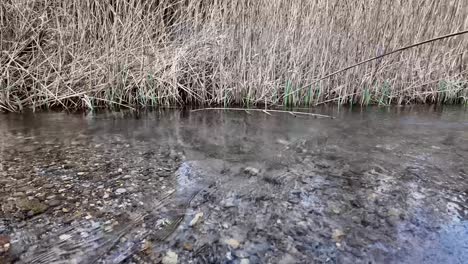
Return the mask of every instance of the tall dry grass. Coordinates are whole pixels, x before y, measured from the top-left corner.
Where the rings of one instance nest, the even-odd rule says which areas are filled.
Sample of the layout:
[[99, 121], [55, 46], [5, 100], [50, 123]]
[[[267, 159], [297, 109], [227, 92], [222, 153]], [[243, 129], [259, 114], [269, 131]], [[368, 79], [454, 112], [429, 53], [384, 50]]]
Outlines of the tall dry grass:
[[[1, 0], [0, 5], [0, 109], [8, 111], [42, 107], [85, 108], [124, 106], [132, 107], [207, 104], [228, 105], [240, 104], [246, 106], [258, 104], [281, 105], [314, 105], [329, 102], [363, 104], [393, 104], [448, 102], [453, 103], [468, 102], [468, 36], [464, 35], [428, 44], [366, 64], [310, 86], [305, 85], [337, 69], [418, 41], [468, 28], [468, 0], [444, 0], [398, 1], [366, 0], [346, 1], [334, 0], [320, 1], [298, 0], [108, 0]], [[299, 92], [291, 93], [301, 87]]]

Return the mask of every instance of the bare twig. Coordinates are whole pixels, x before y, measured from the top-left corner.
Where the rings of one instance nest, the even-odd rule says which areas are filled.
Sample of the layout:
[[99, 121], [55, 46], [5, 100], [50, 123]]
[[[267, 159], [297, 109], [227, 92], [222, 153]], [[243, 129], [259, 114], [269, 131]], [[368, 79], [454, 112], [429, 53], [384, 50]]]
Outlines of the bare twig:
[[248, 108], [250, 109], [234, 108], [203, 108], [199, 109], [191, 110], [191, 112], [196, 112], [210, 110], [217, 110], [238, 111], [245, 111], [243, 112], [256, 111], [263, 112], [269, 115], [271, 115], [270, 111], [271, 112], [280, 113], [287, 113], [295, 116], [298, 115], [303, 115], [312, 116], [316, 118], [329, 118], [333, 119], [336, 117], [325, 115], [312, 113], [300, 112], [291, 111], [279, 110], [267, 109], [269, 110], [261, 109], [254, 109]]

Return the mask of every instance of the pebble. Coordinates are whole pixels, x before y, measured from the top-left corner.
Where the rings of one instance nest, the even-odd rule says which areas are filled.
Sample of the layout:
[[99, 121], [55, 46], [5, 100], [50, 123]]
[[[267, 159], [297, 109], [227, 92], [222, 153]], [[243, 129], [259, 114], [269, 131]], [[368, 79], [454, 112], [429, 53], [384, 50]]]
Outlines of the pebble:
[[289, 145], [289, 142], [287, 140], [281, 139], [277, 139], [277, 141], [275, 141], [279, 144], [284, 145]]
[[32, 200], [24, 199], [18, 202], [18, 207], [22, 209], [20, 210], [27, 211], [29, 216], [37, 215], [43, 213], [48, 209], [48, 205], [47, 205], [36, 200]]
[[226, 244], [232, 248], [235, 249], [239, 248], [240, 244], [240, 242], [234, 239], [228, 239], [224, 241], [225, 243]]
[[183, 246], [184, 249], [188, 251], [192, 251], [193, 249], [193, 244], [189, 243], [184, 243]]
[[119, 188], [114, 192], [117, 194], [122, 194], [128, 191], [124, 188]]
[[42, 185], [42, 188], [46, 189], [50, 189], [54, 188], [54, 185], [50, 183], [49, 183]]
[[226, 259], [230, 261], [231, 261], [235, 258], [234, 257], [230, 251], [226, 253]]
[[190, 227], [192, 227], [196, 225], [200, 220], [203, 216], [203, 212], [199, 212], [201, 213], [197, 213], [194, 218], [193, 218], [189, 224]]
[[296, 259], [292, 256], [289, 254], [285, 254], [287, 255], [284, 255], [278, 263], [279, 264], [293, 264], [297, 263]]
[[334, 231], [333, 229], [332, 239], [336, 242], [341, 242], [343, 239], [345, 235], [343, 231], [339, 229], [335, 229]]
[[46, 202], [49, 206], [54, 207], [58, 206], [58, 204], [59, 206], [61, 202], [58, 200], [52, 199], [54, 200], [49, 200]]
[[9, 250], [10, 246], [10, 238], [8, 236], [0, 235], [0, 253], [7, 252]]
[[235, 207], [234, 200], [233, 198], [228, 198], [222, 201], [221, 202], [222, 205], [226, 208], [228, 208]]
[[259, 174], [260, 172], [260, 170], [256, 168], [252, 167], [247, 167], [244, 169], [244, 173], [245, 173], [251, 176], [255, 176]]
[[171, 251], [168, 251], [165, 256], [164, 256], [162, 260], [162, 264], [177, 264], [178, 262], [178, 256], [175, 252]]
[[143, 240], [141, 246], [141, 251], [143, 251], [148, 254], [153, 247], [153, 245], [150, 241], [146, 240]]
[[245, 258], [240, 260], [240, 264], [250, 264], [250, 260]]
[[400, 210], [394, 208], [390, 208], [388, 212], [388, 215], [394, 217], [399, 217], [401, 214]]
[[249, 255], [246, 251], [242, 250], [236, 250], [234, 253], [235, 256], [241, 259], [244, 258], [244, 259], [249, 257]]
[[59, 239], [63, 241], [65, 241], [71, 238], [71, 235], [67, 234], [63, 234], [59, 236]]

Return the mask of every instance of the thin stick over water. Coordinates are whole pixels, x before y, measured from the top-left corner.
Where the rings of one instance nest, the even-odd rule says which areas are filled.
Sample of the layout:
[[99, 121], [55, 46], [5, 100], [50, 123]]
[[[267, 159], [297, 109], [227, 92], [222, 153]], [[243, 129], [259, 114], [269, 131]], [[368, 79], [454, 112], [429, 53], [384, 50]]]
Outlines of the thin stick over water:
[[210, 110], [218, 110], [239, 111], [243, 111], [248, 113], [251, 111], [257, 111], [265, 113], [269, 115], [271, 115], [270, 111], [271, 112], [280, 113], [286, 113], [290, 114], [294, 116], [299, 115], [303, 115], [312, 116], [316, 118], [329, 118], [333, 119], [336, 118], [332, 116], [319, 114], [302, 112], [288, 111], [282, 110], [262, 109], [255, 109], [229, 108], [203, 108], [199, 109], [191, 110], [191, 112], [196, 112]]

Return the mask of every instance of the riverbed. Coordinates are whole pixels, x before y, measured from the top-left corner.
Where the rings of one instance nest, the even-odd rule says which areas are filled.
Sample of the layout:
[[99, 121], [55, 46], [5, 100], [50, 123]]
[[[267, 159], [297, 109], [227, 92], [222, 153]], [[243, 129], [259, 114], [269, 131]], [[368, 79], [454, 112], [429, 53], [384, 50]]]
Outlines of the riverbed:
[[307, 110], [336, 117], [332, 119], [276, 113], [268, 114], [257, 111], [221, 111], [157, 110], [137, 113], [130, 111], [68, 114], [50, 112], [0, 115], [0, 263], [282, 263], [464, 263], [468, 256], [468, 109], [464, 107], [415, 107], [322, 108]]

